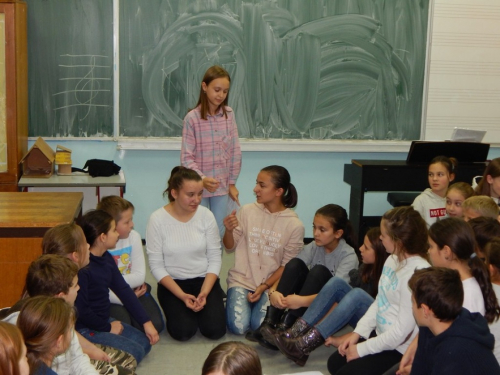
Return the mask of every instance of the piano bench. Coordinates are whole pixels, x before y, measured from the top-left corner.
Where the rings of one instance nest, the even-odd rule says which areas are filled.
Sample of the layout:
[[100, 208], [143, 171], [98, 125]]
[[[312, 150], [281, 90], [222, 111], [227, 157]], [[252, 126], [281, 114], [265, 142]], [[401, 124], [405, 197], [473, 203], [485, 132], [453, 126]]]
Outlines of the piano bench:
[[420, 192], [389, 192], [387, 195], [387, 201], [394, 207], [407, 206], [411, 205], [416, 197], [422, 193]]

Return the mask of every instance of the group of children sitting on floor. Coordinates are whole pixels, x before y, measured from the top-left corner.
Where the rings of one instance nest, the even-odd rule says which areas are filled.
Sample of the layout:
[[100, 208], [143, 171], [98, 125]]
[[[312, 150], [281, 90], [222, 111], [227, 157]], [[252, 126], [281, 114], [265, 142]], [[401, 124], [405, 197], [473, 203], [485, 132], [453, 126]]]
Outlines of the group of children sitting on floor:
[[[304, 226], [292, 209], [298, 203], [298, 195], [285, 168], [273, 164], [259, 172], [254, 190], [256, 201], [231, 212], [224, 220], [223, 238], [211, 211], [200, 205], [204, 184], [197, 173], [185, 167], [174, 167], [165, 194], [170, 202], [151, 214], [146, 233], [146, 246], [150, 268], [158, 283], [157, 299], [166, 318], [166, 329], [175, 340], [188, 340], [198, 331], [210, 339], [220, 339], [229, 330], [274, 351], [278, 350], [302, 367], [314, 349], [323, 344], [339, 348], [329, 357], [327, 365], [330, 374], [430, 374], [500, 374], [500, 348], [495, 347], [495, 338], [500, 339], [499, 307], [500, 285], [500, 231], [498, 200], [500, 193], [500, 158], [490, 162], [476, 190], [464, 183], [450, 184], [456, 175], [457, 164], [453, 158], [437, 157], [429, 165], [429, 188], [416, 199], [412, 207], [397, 207], [383, 214], [380, 227], [368, 230], [360, 249], [361, 266], [355, 251], [354, 235], [344, 207], [329, 204], [317, 210], [313, 223], [314, 242], [303, 246]], [[104, 197], [96, 209], [85, 213], [78, 224], [61, 225], [47, 231], [42, 243], [43, 255], [29, 266], [23, 298], [13, 306], [0, 311], [0, 364], [4, 374], [83, 374], [110, 373], [131, 374], [157, 341], [165, 325], [160, 308], [145, 283], [145, 260], [140, 236], [133, 228], [134, 206], [122, 197]], [[219, 277], [221, 262], [221, 242], [229, 252], [235, 251], [235, 265], [229, 270], [226, 307]], [[255, 351], [239, 344], [228, 344], [227, 350], [254, 358]], [[202, 374], [231, 374], [230, 370], [208, 364], [208, 358]], [[332, 336], [348, 323], [354, 331], [341, 336]], [[261, 364], [253, 362], [258, 373]]]

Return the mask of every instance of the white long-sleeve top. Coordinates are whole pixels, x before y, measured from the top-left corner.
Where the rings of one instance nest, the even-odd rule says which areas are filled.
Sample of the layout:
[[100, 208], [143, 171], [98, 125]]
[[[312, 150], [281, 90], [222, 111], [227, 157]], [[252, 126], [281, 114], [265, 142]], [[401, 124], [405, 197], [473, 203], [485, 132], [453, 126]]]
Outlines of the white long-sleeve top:
[[186, 223], [179, 221], [170, 215], [163, 207], [153, 212], [148, 223], [146, 233], [146, 246], [151, 272], [158, 282], [166, 276], [170, 276], [174, 279], [190, 279], [198, 277], [205, 277], [207, 273], [219, 274], [221, 266], [221, 244], [219, 232], [213, 213], [203, 206], [199, 206], [193, 217]]
[[[412, 313], [411, 291], [408, 286], [408, 282], [415, 270], [430, 267], [429, 263], [423, 258], [419, 256], [413, 256], [399, 262], [396, 255], [392, 255], [387, 258], [379, 281], [378, 292], [376, 299], [358, 323], [354, 331], [368, 340], [357, 345], [357, 350], [360, 357], [381, 352], [387, 350], [396, 350], [403, 354], [418, 332], [415, 320]], [[374, 328], [378, 336], [368, 339]]]
[[[120, 271], [128, 285], [133, 289], [142, 285], [145, 280], [146, 272], [145, 259], [142, 244], [141, 236], [137, 231], [132, 230], [127, 239], [119, 239], [114, 249], [108, 250], [115, 260]], [[109, 298], [111, 303], [123, 305], [122, 303], [115, 293], [110, 290], [109, 293]]]

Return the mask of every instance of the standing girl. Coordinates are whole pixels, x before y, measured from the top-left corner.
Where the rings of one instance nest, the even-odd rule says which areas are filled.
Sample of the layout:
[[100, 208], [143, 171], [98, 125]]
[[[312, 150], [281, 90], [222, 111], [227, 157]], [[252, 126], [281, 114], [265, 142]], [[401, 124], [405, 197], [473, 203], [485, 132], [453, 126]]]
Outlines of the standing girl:
[[499, 201], [500, 193], [500, 158], [497, 158], [490, 161], [487, 166], [485, 170], [482, 178], [474, 190], [477, 195], [484, 195], [489, 196], [493, 198], [497, 204], [500, 204], [500, 199]]
[[426, 224], [420, 214], [411, 207], [397, 207], [385, 213], [381, 221], [381, 240], [386, 250], [391, 254], [386, 260], [379, 283], [377, 297], [357, 324], [353, 332], [345, 336], [337, 351], [329, 358], [328, 369], [331, 374], [382, 374], [400, 361], [402, 356], [411, 341], [416, 334], [416, 324], [412, 314], [411, 292], [408, 287], [408, 280], [416, 269], [429, 267], [426, 257], [428, 244]]
[[239, 205], [238, 190], [235, 185], [241, 168], [241, 151], [238, 136], [238, 132], [233, 110], [228, 106], [228, 97], [230, 85], [230, 77], [228, 72], [220, 66], [212, 66], [206, 71], [201, 84], [199, 98], [196, 107], [187, 114], [184, 120], [181, 151], [181, 164], [186, 167], [197, 172], [202, 178], [204, 190], [201, 205], [209, 208], [214, 214], [221, 237], [224, 231], [223, 220], [227, 214], [228, 196]]
[[[115, 247], [119, 237], [114, 219], [107, 213], [101, 210], [88, 211], [82, 218], [81, 225], [87, 241], [90, 245], [90, 264], [78, 272], [80, 289], [75, 303], [78, 313], [76, 328], [88, 341], [118, 348], [132, 354], [139, 363], [159, 339], [158, 333], [137, 297], [121, 275], [112, 256], [107, 250]], [[125, 307], [138, 323], [143, 325], [145, 334], [125, 323], [111, 319], [109, 315], [110, 306], [109, 289], [113, 291], [120, 299]]]
[[428, 170], [428, 181], [430, 186], [415, 199], [412, 205], [421, 215], [426, 222], [428, 227], [441, 218], [446, 217], [446, 193], [450, 182], [454, 180], [456, 175], [456, 170], [458, 162], [455, 158], [449, 158], [445, 156], [438, 156], [431, 160]]
[[474, 195], [474, 192], [472, 188], [469, 184], [462, 182], [458, 182], [453, 184], [447, 189], [446, 196], [446, 212], [449, 217], [454, 217], [463, 218], [463, 210], [462, 205], [465, 200]]
[[[359, 281], [354, 285], [350, 285], [343, 279], [339, 277], [332, 277], [321, 290], [305, 313], [291, 328], [283, 333], [274, 336], [274, 341], [285, 356], [303, 366], [307, 360], [310, 353], [327, 338], [326, 345], [339, 346], [343, 338], [333, 337], [328, 337], [341, 329], [344, 325], [348, 324], [354, 327], [372, 303], [377, 294], [377, 288], [383, 266], [388, 255], [380, 239], [380, 228], [372, 228], [366, 233], [363, 244], [360, 248], [363, 264], [360, 268]], [[313, 333], [319, 335], [314, 345], [307, 345], [305, 340], [311, 337]]]
[[[333, 275], [349, 282], [349, 271], [358, 268], [359, 261], [353, 247], [354, 246], [352, 228], [345, 209], [335, 204], [329, 204], [316, 211], [313, 223], [314, 241], [304, 247], [297, 257], [290, 260], [285, 267], [276, 289], [271, 288], [269, 292], [271, 306], [267, 310], [266, 316], [259, 330], [255, 334], [260, 344], [266, 347], [273, 346], [275, 329], [284, 330], [292, 326], [295, 321], [304, 314], [319, 292]], [[276, 326], [285, 309], [289, 309], [283, 317], [280, 324]]]
[[200, 207], [203, 191], [203, 183], [200, 176], [195, 171], [182, 167], [175, 167], [172, 171], [164, 195], [168, 195], [169, 203], [154, 212], [149, 219], [146, 232], [147, 250], [151, 272], [158, 282], [158, 300], [166, 316], [168, 331], [173, 338], [180, 341], [186, 341], [195, 335], [198, 329], [205, 337], [216, 340], [226, 334], [223, 295], [218, 276], [221, 268], [221, 247], [219, 233], [213, 214], [204, 207]]
[[75, 317], [75, 313], [72, 307], [61, 298], [42, 296], [29, 298], [21, 309], [17, 322], [17, 325], [22, 332], [27, 350], [27, 356], [31, 375], [58, 375], [50, 368], [54, 358], [58, 355], [65, 352], [70, 345], [72, 336]]
[[30, 370], [26, 356], [27, 352], [26, 347], [24, 343], [22, 334], [16, 326], [12, 324], [0, 321], [0, 374], [7, 375], [29, 375]]
[[287, 263], [298, 254], [303, 247], [304, 227], [296, 214], [291, 208], [295, 207], [297, 203], [297, 193], [294, 186], [290, 181], [290, 175], [284, 167], [273, 165], [262, 169], [258, 175], [254, 192], [257, 198], [256, 202], [242, 207], [238, 213], [234, 211], [223, 220], [226, 230], [223, 240], [224, 245], [229, 252], [235, 251], [235, 265], [228, 271], [228, 291], [226, 311], [228, 328], [233, 334], [243, 334], [249, 330], [256, 330], [261, 325], [268, 303], [267, 289], [275, 290], [279, 280]]

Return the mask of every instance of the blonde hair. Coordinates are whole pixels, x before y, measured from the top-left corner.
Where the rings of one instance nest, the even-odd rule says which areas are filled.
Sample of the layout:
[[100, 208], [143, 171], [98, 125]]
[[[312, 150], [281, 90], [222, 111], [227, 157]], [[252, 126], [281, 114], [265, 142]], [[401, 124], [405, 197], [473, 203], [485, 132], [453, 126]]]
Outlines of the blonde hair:
[[64, 256], [68, 256], [75, 252], [79, 255], [80, 264], [77, 265], [81, 268], [85, 262], [82, 251], [82, 246], [87, 244], [87, 242], [83, 231], [81, 227], [74, 223], [71, 224], [64, 224], [58, 225], [48, 230], [45, 234], [42, 241], [42, 248], [43, 254], [55, 254]]
[[499, 215], [499, 208], [497, 204], [491, 197], [487, 196], [473, 196], [468, 198], [463, 202], [462, 206], [463, 210], [471, 209], [478, 213], [481, 216], [485, 217], [489, 217], [497, 219]]
[[474, 191], [471, 186], [467, 183], [463, 182], [458, 182], [449, 186], [447, 190], [446, 195], [452, 190], [456, 190], [460, 192], [464, 198], [465, 199], [467, 199], [474, 195]]

